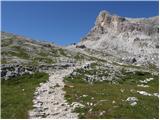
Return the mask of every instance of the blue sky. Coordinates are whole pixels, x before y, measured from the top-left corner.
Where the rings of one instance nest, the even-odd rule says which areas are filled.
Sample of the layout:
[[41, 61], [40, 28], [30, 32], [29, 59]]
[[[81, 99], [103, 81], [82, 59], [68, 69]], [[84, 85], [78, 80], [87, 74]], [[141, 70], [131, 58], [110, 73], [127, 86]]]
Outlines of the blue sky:
[[106, 10], [112, 13], [120, 16], [133, 17], [148, 17], [155, 16], [159, 15], [158, 10], [158, 2], [154, 1], [155, 2], [135, 2], [137, 1], [131, 2], [55, 2], [51, 1], [45, 2], [35, 2], [31, 1], [25, 2], [15, 2], [2, 2], [2, 31], [4, 31], [26, 36], [34, 39], [50, 41], [60, 45], [65, 45], [70, 43], [77, 42], [93, 27], [95, 20], [98, 14], [102, 10]]

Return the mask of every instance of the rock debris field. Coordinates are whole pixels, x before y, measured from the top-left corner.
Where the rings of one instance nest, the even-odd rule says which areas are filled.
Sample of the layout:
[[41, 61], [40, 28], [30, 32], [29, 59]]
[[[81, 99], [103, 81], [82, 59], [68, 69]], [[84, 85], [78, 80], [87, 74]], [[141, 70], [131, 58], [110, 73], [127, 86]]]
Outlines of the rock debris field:
[[[78, 67], [71, 67], [67, 69], [59, 70], [53, 73], [50, 73], [50, 75], [49, 80], [45, 83], [40, 83], [40, 87], [37, 88], [34, 94], [35, 96], [33, 100], [33, 105], [34, 109], [30, 111], [29, 112], [29, 118], [47, 118], [60, 119], [58, 118], [64, 119], [71, 118], [73, 119], [78, 118], [78, 114], [77, 113], [73, 113], [72, 111], [74, 108], [74, 104], [71, 108], [71, 106], [67, 104], [66, 100], [64, 100], [64, 96], [65, 92], [63, 90], [64, 85], [63, 78], [68, 75], [75, 69], [81, 66], [76, 66]], [[77, 102], [76, 104], [78, 104]]]

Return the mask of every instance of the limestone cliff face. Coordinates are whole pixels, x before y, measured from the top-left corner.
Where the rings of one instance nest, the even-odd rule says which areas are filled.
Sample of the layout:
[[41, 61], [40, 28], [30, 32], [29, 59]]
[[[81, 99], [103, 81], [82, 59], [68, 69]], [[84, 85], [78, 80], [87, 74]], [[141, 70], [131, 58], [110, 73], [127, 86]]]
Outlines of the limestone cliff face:
[[96, 19], [96, 21], [94, 26], [88, 34], [83, 38], [79, 44], [82, 45], [82, 44], [86, 46], [88, 48], [94, 49], [105, 52], [121, 57], [121, 58], [126, 57], [134, 57], [140, 62], [147, 61], [156, 64], [158, 64], [158, 59], [159, 43], [158, 45], [159, 37], [159, 18], [158, 16], [149, 18], [132, 18], [122, 17], [115, 15], [111, 15], [109, 12], [105, 11], [101, 11]]

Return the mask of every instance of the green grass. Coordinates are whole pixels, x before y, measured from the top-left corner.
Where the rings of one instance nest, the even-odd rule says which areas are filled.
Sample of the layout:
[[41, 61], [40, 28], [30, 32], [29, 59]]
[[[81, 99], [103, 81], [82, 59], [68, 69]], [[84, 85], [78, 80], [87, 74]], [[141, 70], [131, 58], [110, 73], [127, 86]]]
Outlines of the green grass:
[[79, 60], [83, 60], [85, 58], [83, 54], [79, 53], [77, 53], [74, 57], [74, 59]]
[[159, 69], [156, 65], [152, 64], [148, 64], [149, 69], [158, 71]]
[[2, 39], [1, 43], [1, 47], [6, 47], [12, 44], [14, 39], [16, 38], [14, 37], [10, 37], [12, 38]]
[[82, 54], [85, 56], [89, 58], [89, 60], [91, 60], [101, 62], [107, 62], [107, 60], [101, 58], [95, 57], [91, 55]]
[[81, 53], [78, 52], [75, 56], [73, 56], [74, 59], [79, 60], [96, 60], [94, 61], [98, 60], [96, 61], [102, 61], [102, 60], [92, 56]]
[[37, 54], [40, 55], [42, 57], [47, 57], [48, 55], [48, 54], [44, 52], [41, 52]]
[[27, 118], [28, 116], [28, 111], [32, 109], [32, 106], [33, 94], [35, 90], [35, 88], [39, 86], [39, 83], [44, 82], [47, 80], [48, 80], [48, 74], [44, 73], [34, 73], [36, 74], [29, 75], [25, 75], [18, 77], [13, 78], [9, 80], [2, 80], [1, 85], [1, 118], [16, 119], [14, 118], [20, 119]]
[[7, 64], [7, 60], [4, 58], [1, 59], [1, 64]]
[[2, 51], [1, 54], [3, 56], [14, 56], [24, 59], [29, 59], [31, 57], [24, 51], [26, 50], [18, 50], [14, 51]]
[[8, 53], [13, 56], [16, 56], [23, 59], [29, 59], [29, 56], [26, 52], [22, 51], [17, 51], [19, 52], [15, 51], [17, 52], [11, 51], [8, 52]]
[[52, 47], [50, 53], [51, 51], [51, 55], [53, 55], [55, 57], [59, 57], [58, 50], [57, 50], [53, 48]]
[[7, 53], [13, 56], [16, 56], [23, 59], [29, 59], [30, 56], [28, 55], [26, 50], [20, 46], [12, 46], [12, 49], [14, 49], [14, 51], [10, 51]]
[[[158, 93], [158, 76], [155, 76], [147, 72], [138, 71], [132, 72], [123, 71], [124, 76], [120, 76], [118, 84], [114, 84], [110, 82], [96, 82], [92, 84], [88, 84], [88, 83], [84, 81], [84, 75], [87, 74], [92, 74], [91, 70], [86, 71], [78, 68], [77, 72], [82, 73], [75, 76], [73, 76], [65, 77], [65, 82], [66, 86], [64, 89], [66, 92], [65, 97], [69, 103], [76, 102], [78, 102], [86, 106], [84, 108], [80, 108], [80, 107], [75, 109], [75, 112], [79, 113], [79, 118], [86, 118], [90, 119], [99, 118], [122, 118], [120, 119], [128, 118], [132, 119], [133, 118], [145, 118], [147, 119], [158, 118], [159, 111], [158, 105], [158, 101], [159, 101], [158, 97], [152, 96], [145, 96], [141, 95], [136, 92], [137, 90], [141, 91], [145, 91], [152, 94], [154, 93]], [[149, 88], [138, 87], [137, 84], [140, 84], [139, 80], [143, 80], [147, 78], [154, 78], [154, 80], [146, 84], [150, 86]], [[129, 97], [134, 97], [138, 98], [138, 101], [136, 106], [130, 106], [128, 102], [124, 101]], [[99, 115], [102, 111], [106, 111], [103, 115]], [[83, 97], [83, 95], [87, 95], [87, 97]], [[101, 71], [99, 71], [99, 74], [101, 74]], [[68, 86], [74, 86], [72, 87], [66, 87]], [[121, 90], [125, 90], [122, 93]], [[93, 105], [89, 104], [87, 103], [92, 103]], [[115, 101], [115, 103], [111, 102]]]
[[58, 49], [58, 50], [60, 53], [60, 55], [68, 57], [67, 56], [67, 54], [65, 50], [61, 48]]
[[32, 60], [34, 64], [38, 63], [37, 64], [40, 62], [48, 63], [49, 64], [54, 63], [52, 59], [48, 57], [34, 57], [36, 58], [32, 58], [34, 59]]
[[139, 69], [143, 67], [142, 66], [138, 66], [130, 64], [120, 64], [116, 62], [112, 62], [112, 64], [119, 66], [130, 68], [135, 68]]

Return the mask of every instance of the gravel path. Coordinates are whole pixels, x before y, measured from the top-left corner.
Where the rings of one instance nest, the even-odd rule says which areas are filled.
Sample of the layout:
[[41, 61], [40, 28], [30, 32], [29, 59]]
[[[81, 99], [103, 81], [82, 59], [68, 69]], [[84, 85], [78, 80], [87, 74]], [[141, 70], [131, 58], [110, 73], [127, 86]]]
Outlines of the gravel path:
[[[62, 119], [74, 119], [78, 118], [78, 114], [72, 112], [73, 108], [67, 104], [67, 102], [64, 98], [65, 91], [64, 93], [63, 89], [64, 85], [63, 79], [65, 76], [70, 74], [75, 68], [76, 67], [71, 67], [63, 70], [59, 70], [55, 72], [50, 74], [49, 80], [45, 83], [41, 83], [40, 85], [41, 86], [37, 88], [34, 94], [35, 94], [35, 97], [33, 101], [34, 105], [33, 104], [34, 108], [32, 111], [29, 111], [29, 118], [45, 118]], [[76, 68], [78, 68], [77, 66]]]

